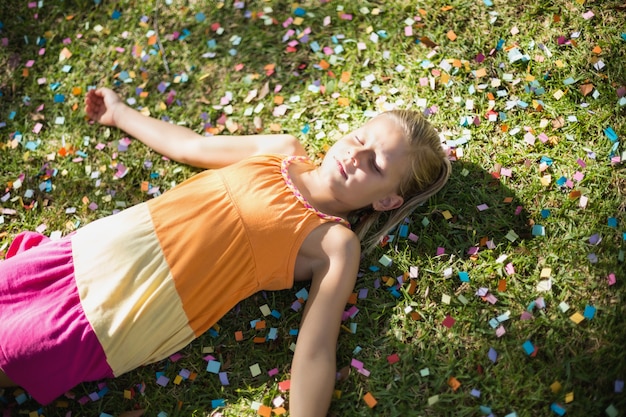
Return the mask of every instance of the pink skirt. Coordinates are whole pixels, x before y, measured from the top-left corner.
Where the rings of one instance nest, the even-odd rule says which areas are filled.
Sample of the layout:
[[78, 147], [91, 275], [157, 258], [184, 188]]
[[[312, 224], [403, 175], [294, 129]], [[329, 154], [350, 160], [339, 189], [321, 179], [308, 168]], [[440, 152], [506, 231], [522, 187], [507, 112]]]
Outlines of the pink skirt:
[[71, 241], [70, 236], [54, 242], [42, 235], [31, 232], [25, 232], [18, 235], [9, 248], [6, 260], [0, 262], [0, 367], [10, 379], [23, 388], [40, 404], [47, 404], [82, 382], [99, 380], [112, 377], [113, 373], [106, 360], [104, 352], [82, 308], [74, 277]]

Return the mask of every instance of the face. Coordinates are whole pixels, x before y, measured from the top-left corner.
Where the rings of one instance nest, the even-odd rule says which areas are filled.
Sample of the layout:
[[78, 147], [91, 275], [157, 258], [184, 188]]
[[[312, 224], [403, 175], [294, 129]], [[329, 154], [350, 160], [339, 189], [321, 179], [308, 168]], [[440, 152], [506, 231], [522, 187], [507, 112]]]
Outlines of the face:
[[372, 205], [375, 210], [384, 211], [394, 209], [403, 203], [402, 197], [397, 194], [400, 183], [408, 171], [410, 166], [408, 159], [409, 145], [400, 128], [391, 117], [378, 116], [336, 142], [330, 149], [324, 158], [321, 169], [329, 185], [329, 189], [337, 200], [353, 210]]

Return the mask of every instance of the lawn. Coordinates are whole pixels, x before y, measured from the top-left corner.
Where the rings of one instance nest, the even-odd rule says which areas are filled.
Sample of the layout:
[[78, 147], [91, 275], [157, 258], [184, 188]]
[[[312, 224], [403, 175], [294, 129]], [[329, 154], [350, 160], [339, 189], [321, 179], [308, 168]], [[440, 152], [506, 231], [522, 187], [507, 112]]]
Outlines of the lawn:
[[[89, 88], [111, 86], [133, 108], [205, 134], [291, 133], [301, 138], [312, 158], [318, 159], [335, 140], [383, 110], [409, 108], [423, 111], [439, 131], [453, 161], [453, 174], [446, 188], [410, 216], [374, 252], [362, 259], [360, 275], [342, 327], [337, 355], [339, 371], [330, 416], [626, 416], [626, 306], [624, 301], [626, 232], [626, 6], [618, 0], [305, 1], [129, 0], [3, 0], [0, 10], [0, 258], [20, 230], [35, 230], [57, 239], [87, 223], [166, 192], [198, 170], [165, 159], [122, 132], [88, 122], [81, 105]], [[83, 384], [44, 408], [19, 389], [0, 391], [2, 416], [287, 416], [289, 371], [306, 285], [290, 290], [260, 293], [241, 303], [210, 331], [172, 357], [111, 380]]]

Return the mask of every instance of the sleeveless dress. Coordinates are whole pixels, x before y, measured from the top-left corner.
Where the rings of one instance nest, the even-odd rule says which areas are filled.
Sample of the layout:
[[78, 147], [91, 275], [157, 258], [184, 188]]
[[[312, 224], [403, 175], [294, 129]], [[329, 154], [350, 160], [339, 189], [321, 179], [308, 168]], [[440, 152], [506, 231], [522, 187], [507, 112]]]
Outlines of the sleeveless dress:
[[[251, 158], [221, 169], [202, 172], [154, 199], [85, 225], [69, 236], [53, 241], [39, 234], [28, 232], [18, 235], [9, 249], [6, 260], [0, 262], [0, 369], [41, 404], [47, 404], [79, 383], [117, 376], [140, 366], [161, 360], [174, 353], [205, 332], [240, 301], [261, 290], [278, 290], [292, 287], [296, 258], [301, 244], [311, 231], [329, 220], [306, 205], [280, 169], [284, 156], [266, 155]], [[311, 162], [303, 161], [311, 169], [315, 169]]]

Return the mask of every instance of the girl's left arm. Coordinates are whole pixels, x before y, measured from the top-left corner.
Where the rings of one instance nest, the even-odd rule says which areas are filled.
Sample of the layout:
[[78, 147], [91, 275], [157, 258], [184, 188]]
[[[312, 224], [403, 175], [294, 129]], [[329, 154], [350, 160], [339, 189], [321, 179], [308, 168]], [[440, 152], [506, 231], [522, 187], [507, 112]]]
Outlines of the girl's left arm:
[[336, 350], [342, 315], [348, 299], [354, 288], [360, 259], [360, 245], [355, 235], [343, 226], [333, 224], [321, 237], [319, 248], [319, 261], [313, 267], [313, 276], [308, 299], [303, 315], [291, 369], [290, 407], [290, 416], [295, 417], [311, 416], [320, 417], [326, 416], [334, 389], [336, 378]]

